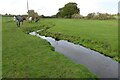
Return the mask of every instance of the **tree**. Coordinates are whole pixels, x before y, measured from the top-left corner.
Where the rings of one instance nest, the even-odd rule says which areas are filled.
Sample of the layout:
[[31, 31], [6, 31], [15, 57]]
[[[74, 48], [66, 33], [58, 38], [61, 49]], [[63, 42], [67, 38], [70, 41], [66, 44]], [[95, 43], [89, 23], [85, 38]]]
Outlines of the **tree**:
[[98, 13], [89, 13], [86, 18], [89, 19], [95, 19], [102, 20], [115, 19], [113, 15], [106, 13], [102, 13], [96, 12]]
[[6, 16], [8, 16], [7, 12], [5, 15]]
[[78, 19], [82, 18], [83, 17], [79, 14], [73, 14], [71, 18]]
[[93, 19], [95, 17], [95, 13], [89, 13], [86, 18], [89, 19]]
[[76, 3], [70, 2], [71, 3], [67, 3], [63, 8], [59, 8], [59, 12], [55, 15], [58, 17], [67, 18], [71, 18], [73, 16], [71, 15], [77, 14], [81, 13], [80, 12], [79, 8], [78, 8]]

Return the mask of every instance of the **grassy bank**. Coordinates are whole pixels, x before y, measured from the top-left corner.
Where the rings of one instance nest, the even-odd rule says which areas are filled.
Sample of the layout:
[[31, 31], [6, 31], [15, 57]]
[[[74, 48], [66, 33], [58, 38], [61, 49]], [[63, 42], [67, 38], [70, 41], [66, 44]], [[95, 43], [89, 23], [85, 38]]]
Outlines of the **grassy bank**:
[[0, 80], [2, 77], [2, 16], [0, 16]]
[[41, 78], [61, 78], [59, 77], [68, 78], [95, 78], [95, 75], [94, 75], [87, 70], [84, 66], [77, 64], [76, 64], [69, 60], [63, 55], [53, 51], [53, 49], [49, 44], [49, 43], [44, 40], [41, 39], [24, 33], [27, 31], [28, 32], [34, 30], [44, 28], [41, 26], [43, 26], [45, 22], [44, 21], [39, 23], [29, 23], [25, 22], [20, 28], [16, 27], [15, 22], [12, 21], [11, 18], [3, 17], [2, 24], [3, 22], [2, 37], [3, 42], [2, 43], [2, 56], [3, 78]]
[[45, 24], [46, 21], [47, 26], [50, 25], [52, 25], [53, 26], [49, 29], [42, 31], [44, 32], [39, 32], [39, 34], [47, 36], [49, 36], [53, 37], [58, 40], [63, 39], [63, 40], [67, 40], [74, 43], [79, 44], [81, 45], [97, 51], [106, 56], [108, 56], [117, 61], [119, 61], [118, 58], [118, 33], [117, 20], [83, 20], [67, 19], [45, 19], [41, 20], [42, 21], [40, 22]]

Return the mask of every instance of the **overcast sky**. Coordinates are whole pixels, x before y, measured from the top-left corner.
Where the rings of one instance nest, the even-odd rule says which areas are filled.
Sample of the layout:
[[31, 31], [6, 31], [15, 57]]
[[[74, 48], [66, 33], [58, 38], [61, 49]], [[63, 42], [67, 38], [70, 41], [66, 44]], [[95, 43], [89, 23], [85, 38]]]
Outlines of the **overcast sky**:
[[[57, 13], [59, 8], [63, 7], [66, 3], [71, 2], [75, 2], [77, 3], [79, 8], [80, 8], [80, 14], [83, 15], [87, 15], [88, 13], [95, 12], [109, 13], [113, 14], [118, 12], [118, 1], [120, 0], [28, 0], [29, 4], [29, 9], [34, 9], [36, 13], [37, 11], [39, 15], [42, 15], [49, 16], [53, 15]], [[27, 0], [1, 0], [0, 5], [0, 14], [10, 13], [11, 14], [27, 14]]]

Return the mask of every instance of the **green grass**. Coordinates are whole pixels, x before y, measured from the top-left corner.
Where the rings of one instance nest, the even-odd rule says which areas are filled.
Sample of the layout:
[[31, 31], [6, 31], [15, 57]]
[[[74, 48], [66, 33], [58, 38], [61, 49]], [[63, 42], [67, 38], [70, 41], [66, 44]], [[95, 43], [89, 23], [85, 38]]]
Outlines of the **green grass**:
[[12, 21], [12, 18], [4, 17], [3, 16], [2, 24], [3, 22], [2, 31], [2, 59], [3, 75], [2, 73], [3, 78], [61, 78], [59, 77], [66, 78], [95, 78], [96, 76], [89, 72], [87, 68], [86, 68], [82, 65], [73, 63], [73, 62], [68, 59], [63, 55], [53, 51], [53, 49], [49, 44], [48, 42], [37, 37], [29, 35], [24, 32], [29, 31], [31, 31], [37, 29], [39, 29], [43, 28], [39, 26], [41, 26], [45, 23], [43, 21], [42, 25], [41, 23], [31, 23], [25, 22], [22, 26], [21, 28], [16, 27], [16, 26], [15, 22]]
[[47, 30], [46, 30], [43, 32], [42, 33], [40, 32], [41, 35], [50, 36], [55, 38], [59, 40], [62, 39], [67, 40], [74, 43], [79, 44], [81, 45], [97, 51], [100, 52], [100, 53], [110, 57], [117, 61], [118, 61], [118, 26], [117, 22], [119, 21], [115, 20], [84, 20], [68, 19], [42, 19], [41, 22], [42, 23], [49, 25], [53, 25], [54, 26]]
[[0, 16], [0, 80], [2, 77], [2, 16]]

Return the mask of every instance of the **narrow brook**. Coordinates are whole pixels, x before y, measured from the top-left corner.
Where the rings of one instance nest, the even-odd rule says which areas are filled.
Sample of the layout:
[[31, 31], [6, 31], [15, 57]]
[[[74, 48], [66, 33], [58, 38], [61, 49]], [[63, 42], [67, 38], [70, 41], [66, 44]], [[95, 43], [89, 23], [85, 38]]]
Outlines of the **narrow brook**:
[[87, 48], [83, 47], [79, 45], [74, 44], [70, 42], [64, 40], [56, 41], [54, 38], [50, 37], [41, 36], [35, 32], [31, 32], [30, 35], [33, 35], [41, 38], [44, 39], [50, 43], [55, 49], [55, 51], [65, 55], [65, 56], [71, 60], [76, 63], [81, 64], [88, 68], [91, 72], [95, 74], [100, 78], [118, 78], [119, 74], [118, 76], [118, 62], [115, 61], [110, 58], [103, 55], [98, 52], [91, 50]]

